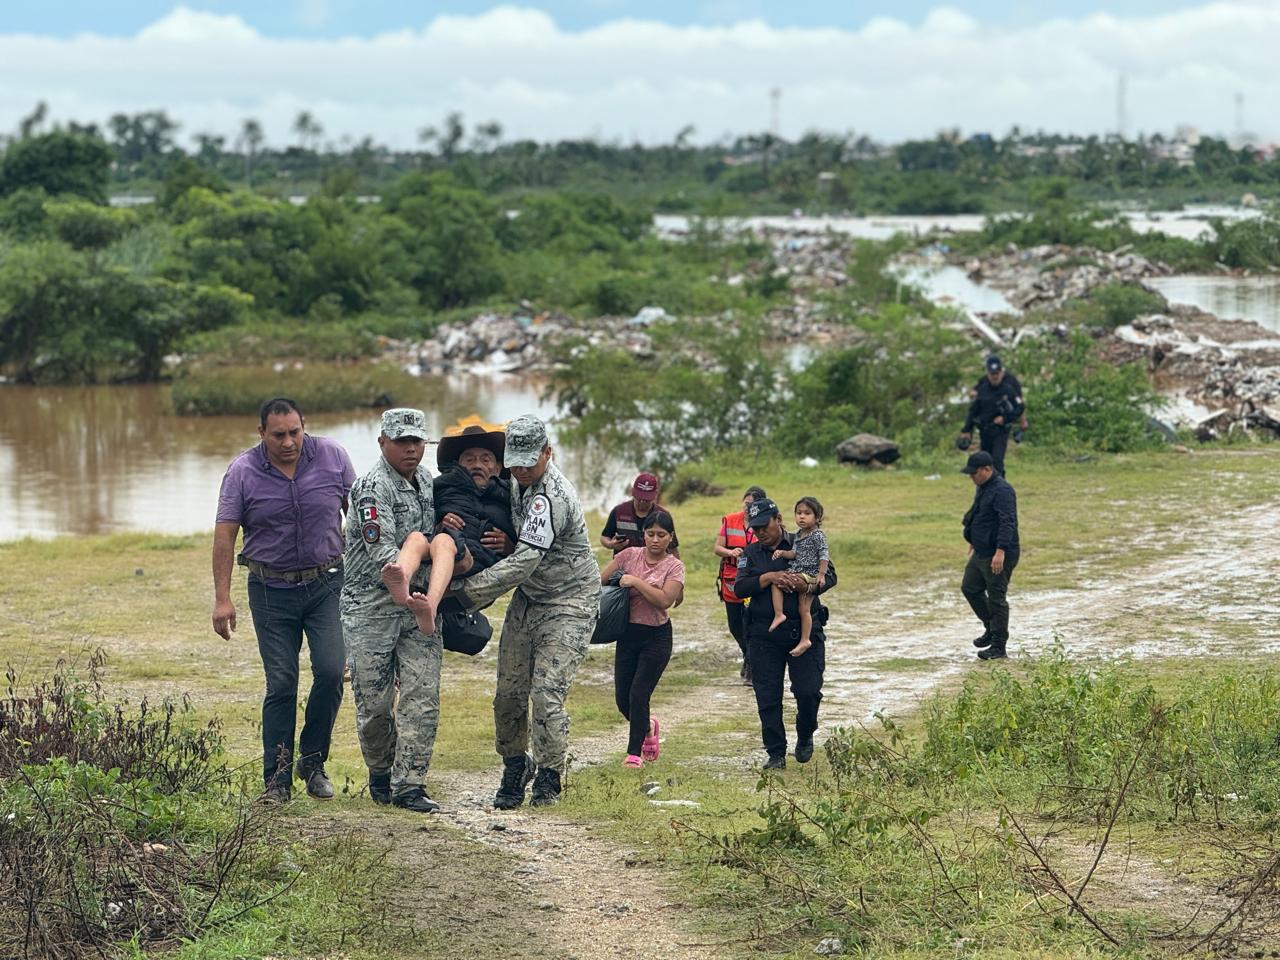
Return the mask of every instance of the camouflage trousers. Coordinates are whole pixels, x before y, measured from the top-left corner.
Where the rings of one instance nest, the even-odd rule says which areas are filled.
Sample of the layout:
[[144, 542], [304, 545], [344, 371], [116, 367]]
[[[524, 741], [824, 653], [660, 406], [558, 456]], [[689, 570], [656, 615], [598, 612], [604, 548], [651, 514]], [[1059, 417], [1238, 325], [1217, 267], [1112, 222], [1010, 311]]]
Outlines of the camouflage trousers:
[[[519, 756], [529, 748], [538, 766], [564, 771], [570, 722], [564, 705], [574, 676], [587, 651], [597, 618], [559, 605], [533, 604], [517, 589], [506, 614], [499, 643], [497, 685], [494, 707], [497, 752], [504, 758]], [[532, 732], [530, 728], [530, 705], [532, 709]]]
[[388, 616], [343, 616], [343, 631], [352, 661], [352, 691], [354, 696], [358, 739], [366, 765], [372, 774], [390, 773], [393, 793], [400, 794], [424, 785], [433, 752], [439, 717], [439, 692], [443, 651], [440, 633], [427, 637], [418, 628], [408, 610]]

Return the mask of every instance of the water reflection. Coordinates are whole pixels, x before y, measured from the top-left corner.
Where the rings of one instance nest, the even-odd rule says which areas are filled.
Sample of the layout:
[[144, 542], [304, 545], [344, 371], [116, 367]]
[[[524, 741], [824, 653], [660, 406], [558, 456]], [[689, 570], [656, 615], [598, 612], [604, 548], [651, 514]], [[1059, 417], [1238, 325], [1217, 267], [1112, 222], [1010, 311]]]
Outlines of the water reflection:
[[1190, 305], [1223, 319], [1253, 321], [1270, 330], [1280, 332], [1280, 277], [1174, 276], [1147, 279], [1146, 283], [1172, 303]]
[[[229, 461], [240, 451], [258, 442], [254, 417], [178, 417], [167, 414], [167, 386], [145, 385], [112, 387], [0, 387], [0, 539], [138, 530], [185, 534], [212, 529], [218, 484]], [[434, 437], [449, 423], [474, 412], [491, 421], [502, 421], [528, 411], [550, 418], [555, 408], [541, 399], [541, 385], [521, 378], [423, 377], [417, 394], [397, 401], [425, 409]], [[635, 468], [580, 451], [557, 449], [558, 461], [582, 491], [590, 509], [620, 499]], [[338, 439], [348, 449], [358, 473], [369, 469], [377, 459], [377, 413], [371, 410], [308, 416], [308, 431]]]

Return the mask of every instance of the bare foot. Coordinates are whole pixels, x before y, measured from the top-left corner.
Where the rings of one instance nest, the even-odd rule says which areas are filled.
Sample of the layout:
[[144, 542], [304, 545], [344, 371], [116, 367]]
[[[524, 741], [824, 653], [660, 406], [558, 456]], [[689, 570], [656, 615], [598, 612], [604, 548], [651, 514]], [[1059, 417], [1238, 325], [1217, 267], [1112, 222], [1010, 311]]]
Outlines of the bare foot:
[[812, 646], [812, 641], [807, 639], [805, 640], [801, 640], [796, 647], [789, 651], [791, 657], [799, 657], [808, 649]]
[[398, 605], [405, 606], [409, 605], [409, 582], [402, 566], [397, 563], [385, 564], [381, 571], [381, 579], [387, 587], [392, 598]]
[[434, 635], [436, 627], [434, 606], [427, 595], [415, 591], [408, 599], [407, 606], [413, 614], [419, 630], [426, 636]]
[[779, 611], [775, 616], [770, 625], [767, 631], [771, 632], [777, 629], [784, 624], [786, 620], [785, 613]]

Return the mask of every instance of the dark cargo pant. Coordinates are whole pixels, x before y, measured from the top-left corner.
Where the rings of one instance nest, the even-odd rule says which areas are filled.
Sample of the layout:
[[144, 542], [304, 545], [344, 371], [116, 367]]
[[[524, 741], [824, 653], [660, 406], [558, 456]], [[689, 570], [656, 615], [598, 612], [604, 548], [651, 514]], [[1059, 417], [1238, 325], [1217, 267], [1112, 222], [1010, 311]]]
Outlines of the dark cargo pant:
[[996, 473], [1003, 477], [1005, 476], [1005, 459], [1009, 438], [1009, 430], [1003, 426], [991, 426], [980, 431], [980, 450], [989, 453], [992, 457]]
[[994, 645], [1004, 646], [1008, 638], [1009, 607], [1007, 600], [1007, 587], [1019, 558], [1018, 553], [1007, 553], [1002, 573], [994, 574], [991, 570], [991, 557], [979, 557], [976, 552], [971, 555], [965, 568], [961, 586], [963, 594], [976, 615], [984, 624]]
[[784, 681], [788, 673], [796, 706], [796, 733], [798, 743], [811, 740], [817, 728], [825, 666], [825, 642], [820, 633], [812, 638], [812, 646], [798, 657], [791, 657], [790, 652], [799, 641], [800, 622], [798, 618], [788, 620], [774, 632], [752, 634], [749, 645], [752, 680], [761, 726], [763, 746], [771, 757], [784, 757], [787, 751], [787, 736], [783, 715]]

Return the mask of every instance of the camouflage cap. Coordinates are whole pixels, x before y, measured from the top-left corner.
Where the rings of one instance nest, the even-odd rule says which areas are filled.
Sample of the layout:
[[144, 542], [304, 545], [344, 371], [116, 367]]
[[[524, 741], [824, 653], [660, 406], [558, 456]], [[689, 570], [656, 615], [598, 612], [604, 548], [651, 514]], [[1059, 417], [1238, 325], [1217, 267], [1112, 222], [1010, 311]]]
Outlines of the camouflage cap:
[[549, 442], [545, 423], [540, 419], [532, 415], [522, 415], [510, 421], [506, 428], [506, 439], [503, 463], [504, 467], [532, 467], [539, 459], [543, 450]]
[[382, 435], [392, 440], [408, 437], [423, 439], [428, 437], [425, 414], [422, 410], [410, 408], [395, 408], [384, 411], [381, 418], [381, 431]]

